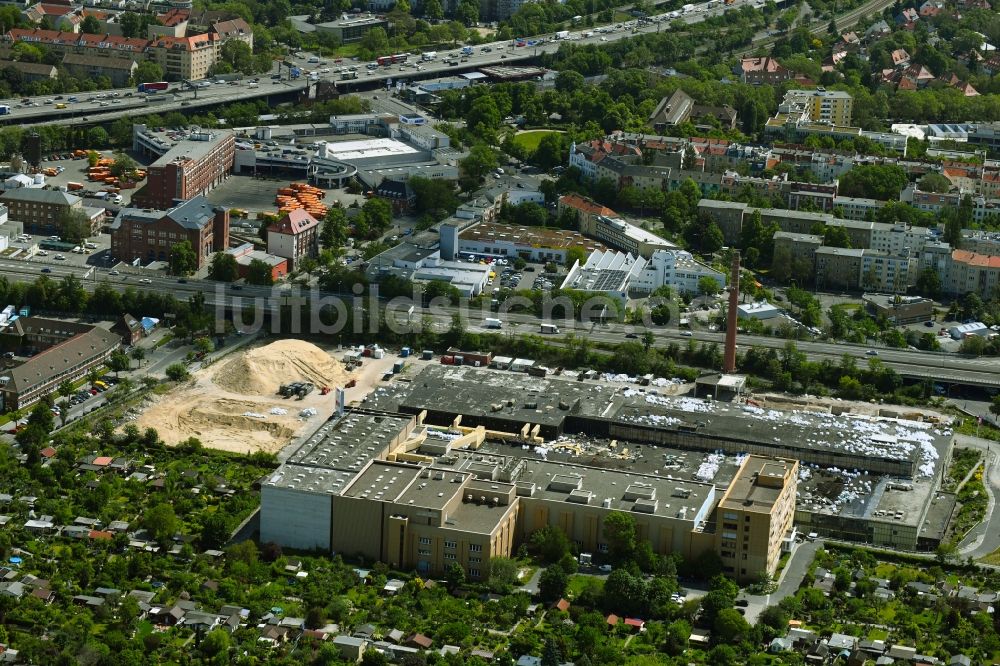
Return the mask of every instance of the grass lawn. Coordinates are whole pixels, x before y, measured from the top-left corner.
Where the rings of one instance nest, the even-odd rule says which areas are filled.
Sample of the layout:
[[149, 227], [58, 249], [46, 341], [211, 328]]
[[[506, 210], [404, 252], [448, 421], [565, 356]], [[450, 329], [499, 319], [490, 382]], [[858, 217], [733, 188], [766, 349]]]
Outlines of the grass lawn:
[[522, 147], [529, 154], [534, 153], [544, 135], [556, 132], [555, 130], [532, 130], [516, 134], [513, 139], [514, 143]]
[[896, 609], [890, 605], [884, 607], [879, 610], [878, 616], [880, 624], [890, 624], [895, 617], [896, 613]]
[[868, 640], [886, 640], [888, 637], [888, 631], [884, 629], [876, 628], [870, 630], [867, 636]]
[[148, 635], [152, 633], [154, 626], [152, 622], [147, 621], [143, 621], [138, 624], [136, 631], [136, 638], [141, 639]]
[[993, 552], [983, 557], [979, 561], [987, 564], [996, 565], [1000, 566], [1000, 549], [998, 549]]
[[604, 580], [586, 575], [575, 575], [570, 577], [565, 596], [568, 598], [576, 598], [586, 589], [591, 586], [596, 586], [603, 588]]

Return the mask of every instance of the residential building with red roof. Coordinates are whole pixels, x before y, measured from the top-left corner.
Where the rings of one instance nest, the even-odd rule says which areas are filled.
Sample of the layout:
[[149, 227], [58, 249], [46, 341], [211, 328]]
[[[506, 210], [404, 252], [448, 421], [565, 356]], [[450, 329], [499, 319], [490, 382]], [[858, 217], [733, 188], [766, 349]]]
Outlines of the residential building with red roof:
[[209, 33], [187, 37], [159, 37], [150, 42], [147, 52], [149, 58], [160, 65], [168, 77], [186, 80], [197, 80], [206, 78], [209, 70], [217, 60], [221, 39], [217, 34]]
[[246, 44], [252, 49], [253, 47], [253, 33], [251, 28], [243, 18], [235, 18], [234, 19], [219, 21], [212, 24], [210, 32], [217, 34], [220, 40], [220, 45], [232, 40], [240, 41]]
[[942, 281], [947, 293], [959, 295], [973, 292], [985, 299], [991, 298], [995, 295], [1000, 284], [1000, 256], [981, 254], [965, 250], [952, 250], [951, 261], [945, 277]]
[[297, 262], [306, 257], [314, 257], [318, 254], [320, 222], [304, 210], [299, 209], [291, 211], [281, 218], [270, 225], [267, 229], [267, 252], [272, 255], [287, 258], [290, 270], [295, 270]]
[[777, 84], [794, 78], [794, 73], [780, 64], [776, 59], [768, 57], [743, 58], [738, 71], [742, 82], [754, 85], [769, 84]]

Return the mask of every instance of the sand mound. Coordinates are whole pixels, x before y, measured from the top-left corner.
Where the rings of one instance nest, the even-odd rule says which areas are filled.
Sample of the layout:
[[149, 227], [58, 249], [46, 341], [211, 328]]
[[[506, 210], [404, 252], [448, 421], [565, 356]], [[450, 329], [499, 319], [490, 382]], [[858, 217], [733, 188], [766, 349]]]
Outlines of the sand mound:
[[243, 395], [274, 395], [281, 384], [302, 380], [310, 381], [318, 387], [329, 386], [342, 386], [347, 380], [347, 374], [340, 363], [314, 344], [298, 340], [284, 339], [249, 351], [223, 364], [212, 378], [213, 382], [224, 390]]

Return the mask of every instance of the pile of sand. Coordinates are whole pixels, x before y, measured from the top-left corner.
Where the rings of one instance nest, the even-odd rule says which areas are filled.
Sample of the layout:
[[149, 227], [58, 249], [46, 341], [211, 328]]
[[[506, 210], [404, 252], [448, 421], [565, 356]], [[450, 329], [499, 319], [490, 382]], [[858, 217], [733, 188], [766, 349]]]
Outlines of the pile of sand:
[[323, 395], [318, 389], [303, 399], [286, 399], [277, 395], [278, 386], [297, 381], [310, 381], [318, 387], [342, 387], [351, 379], [338, 361], [313, 344], [296, 340], [281, 340], [263, 346], [236, 353], [234, 357], [195, 372], [192, 382], [179, 387], [168, 395], [151, 399], [149, 406], [137, 417], [136, 424], [141, 429], [154, 427], [166, 443], [175, 444], [192, 436], [199, 438], [206, 447], [242, 453], [257, 451], [278, 452], [291, 440], [305, 431], [307, 420], [298, 417], [303, 409], [313, 408], [317, 419], [326, 419], [336, 406], [335, 394]]
[[302, 380], [309, 381], [319, 387], [343, 386], [349, 379], [341, 364], [314, 344], [298, 340], [284, 339], [253, 349], [226, 362], [215, 372], [212, 381], [223, 390], [242, 395], [270, 396], [276, 394], [280, 385]]

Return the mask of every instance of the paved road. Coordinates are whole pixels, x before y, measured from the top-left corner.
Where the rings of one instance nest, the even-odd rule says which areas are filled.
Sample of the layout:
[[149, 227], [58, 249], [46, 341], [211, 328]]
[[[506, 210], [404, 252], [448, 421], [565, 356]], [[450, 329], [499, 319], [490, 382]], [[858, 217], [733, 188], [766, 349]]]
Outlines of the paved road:
[[792, 554], [781, 573], [776, 591], [767, 595], [740, 594], [740, 598], [747, 600], [749, 605], [745, 608], [745, 616], [748, 622], [755, 623], [765, 608], [772, 605], [776, 605], [785, 598], [794, 595], [799, 588], [817, 552], [822, 546], [822, 540], [797, 543]]
[[1000, 511], [995, 511], [997, 498], [1000, 493], [1000, 444], [991, 440], [961, 435], [956, 435], [956, 446], [976, 448], [984, 452], [985, 460], [984, 483], [988, 497], [988, 502], [985, 520], [970, 531], [958, 547], [958, 554], [962, 557], [980, 558], [1000, 549]]
[[[215, 282], [190, 278], [183, 282], [161, 273], [132, 268], [120, 268], [115, 276], [107, 268], [85, 267], [28, 261], [0, 261], [0, 269], [10, 280], [32, 282], [45, 272], [55, 280], [70, 274], [80, 277], [85, 288], [91, 291], [98, 282], [106, 280], [115, 290], [124, 291], [127, 287], [170, 292], [183, 301], [198, 291], [204, 293], [207, 305], [228, 307], [237, 302], [246, 305], [260, 298], [259, 308], [276, 310], [283, 300], [300, 297], [285, 284], [273, 288], [247, 285], [237, 290]], [[878, 360], [905, 376], [1000, 387], [1000, 358], [970, 358], [947, 353], [936, 353], [901, 349], [879, 350]], [[625, 340], [626, 334], [641, 335], [645, 329], [615, 323], [604, 325], [558, 320], [562, 333], [571, 332], [595, 342], [617, 343]], [[846, 354], [866, 363], [870, 357], [868, 346], [818, 341], [798, 341], [796, 346], [812, 360], [830, 359], [838, 360]], [[538, 335], [540, 319], [530, 314], [492, 313], [480, 310], [470, 310], [467, 317], [470, 328], [480, 326], [485, 317], [498, 316], [505, 321], [505, 331], [518, 335]], [[689, 340], [722, 344], [724, 333], [699, 329], [688, 331], [662, 327], [653, 329], [657, 346], [672, 343], [687, 344]], [[783, 349], [787, 341], [774, 337], [741, 335], [738, 342], [742, 346]], [[425, 308], [423, 314], [446, 328], [456, 308]], [[310, 294], [301, 294], [303, 302]]]

